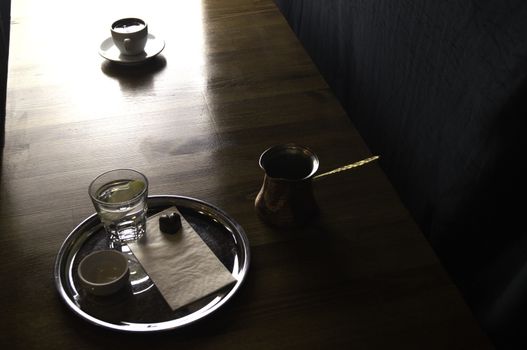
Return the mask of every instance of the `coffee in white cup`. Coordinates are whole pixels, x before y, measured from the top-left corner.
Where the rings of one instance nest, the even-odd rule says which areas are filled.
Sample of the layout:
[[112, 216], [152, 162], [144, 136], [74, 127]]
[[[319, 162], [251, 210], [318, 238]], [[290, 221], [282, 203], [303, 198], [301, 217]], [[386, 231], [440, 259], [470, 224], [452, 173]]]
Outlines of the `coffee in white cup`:
[[142, 19], [136, 18], [123, 18], [114, 22], [111, 27], [111, 34], [114, 43], [123, 55], [137, 55], [143, 53], [148, 37], [148, 25]]

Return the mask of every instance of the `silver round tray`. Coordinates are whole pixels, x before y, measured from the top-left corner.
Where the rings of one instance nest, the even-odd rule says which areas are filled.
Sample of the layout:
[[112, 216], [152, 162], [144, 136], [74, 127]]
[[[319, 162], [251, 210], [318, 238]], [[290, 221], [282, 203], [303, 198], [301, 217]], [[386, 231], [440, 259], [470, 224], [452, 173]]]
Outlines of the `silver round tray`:
[[123, 252], [128, 254], [130, 270], [130, 285], [118, 293], [104, 297], [93, 296], [82, 289], [76, 272], [78, 264], [83, 257], [95, 250], [108, 249], [107, 236], [96, 214], [91, 215], [76, 227], [67, 237], [61, 246], [55, 261], [54, 272], [55, 282], [58, 292], [68, 307], [85, 320], [102, 327], [115, 330], [135, 332], [149, 332], [176, 329], [195, 322], [211, 314], [223, 306], [239, 289], [247, 274], [250, 260], [249, 242], [242, 227], [217, 207], [194, 198], [178, 196], [150, 196], [148, 200], [148, 216], [152, 215], [172, 206], [176, 206], [181, 213], [223, 264], [233, 275], [237, 282], [182, 308], [172, 311], [132, 253], [124, 247]]

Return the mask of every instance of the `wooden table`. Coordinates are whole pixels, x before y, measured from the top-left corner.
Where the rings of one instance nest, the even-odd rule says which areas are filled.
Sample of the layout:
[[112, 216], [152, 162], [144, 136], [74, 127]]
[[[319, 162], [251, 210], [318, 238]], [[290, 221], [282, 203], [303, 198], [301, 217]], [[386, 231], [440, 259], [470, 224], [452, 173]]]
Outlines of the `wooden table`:
[[[291, 142], [307, 145], [319, 155], [322, 172], [372, 155], [271, 0], [87, 1], [48, 0], [13, 0], [4, 160], [1, 180], [0, 291], [1, 349], [60, 348], [191, 348], [206, 349], [233, 348], [474, 349], [492, 348], [459, 294], [377, 164], [322, 179], [315, 184], [315, 193], [322, 213], [308, 228], [295, 230], [271, 229], [260, 222], [253, 209], [253, 200], [264, 176], [257, 163], [260, 152], [272, 145]], [[86, 190], [91, 180], [102, 171], [122, 167], [136, 168], [149, 176], [151, 194], [175, 194], [199, 198], [222, 208], [244, 227], [251, 244], [252, 259], [248, 279], [234, 299], [210, 318], [187, 328], [155, 335], [115, 333], [92, 325], [74, 315], [59, 298], [53, 279], [53, 261], [64, 238], [80, 221], [94, 212]], [[99, 44], [109, 36], [109, 25], [115, 18], [137, 15], [148, 21], [151, 33], [167, 41], [162, 55], [145, 66], [123, 67], [111, 65], [97, 54]]]

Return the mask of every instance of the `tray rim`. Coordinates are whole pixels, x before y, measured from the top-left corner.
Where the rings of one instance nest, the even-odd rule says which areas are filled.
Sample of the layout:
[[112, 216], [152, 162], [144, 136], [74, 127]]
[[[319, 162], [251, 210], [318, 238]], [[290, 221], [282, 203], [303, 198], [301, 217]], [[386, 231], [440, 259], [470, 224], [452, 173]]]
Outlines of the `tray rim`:
[[[189, 314], [177, 319], [155, 323], [144, 323], [145, 328], [137, 328], [116, 324], [101, 320], [89, 314], [76, 305], [65, 289], [61, 272], [64, 264], [62, 263], [65, 256], [70, 250], [75, 236], [79, 234], [78, 230], [92, 221], [97, 219], [97, 213], [92, 214], [83, 220], [66, 236], [61, 245], [55, 258], [53, 271], [55, 286], [61, 298], [74, 314], [91, 323], [103, 328], [115, 330], [126, 333], [145, 333], [169, 331], [185, 327], [198, 321], [212, 314], [218, 310], [234, 296], [244, 282], [248, 272], [251, 258], [249, 241], [243, 228], [229, 215], [224, 211], [216, 206], [207, 202], [193, 197], [176, 195], [152, 195], [148, 197], [148, 201], [169, 200], [180, 200], [192, 202], [203, 207], [210, 208], [218, 214], [234, 228], [236, 232], [235, 237], [241, 239], [239, 245], [243, 250], [245, 257], [244, 261], [237, 273], [238, 279], [237, 281], [225, 296], [211, 307], [203, 310], [206, 306]], [[182, 322], [172, 325], [177, 320]], [[158, 327], [151, 327], [152, 324], [158, 325]], [[230, 228], [225, 227], [230, 232]]]

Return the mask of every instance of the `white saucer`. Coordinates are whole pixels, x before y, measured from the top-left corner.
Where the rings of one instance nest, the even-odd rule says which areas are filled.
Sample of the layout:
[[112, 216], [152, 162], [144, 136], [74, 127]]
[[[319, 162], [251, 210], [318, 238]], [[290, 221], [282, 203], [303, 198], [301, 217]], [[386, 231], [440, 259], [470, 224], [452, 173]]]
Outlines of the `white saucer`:
[[153, 34], [148, 34], [148, 39], [143, 53], [135, 55], [122, 55], [119, 50], [114, 44], [112, 37], [106, 38], [101, 44], [99, 50], [99, 54], [104, 58], [112, 62], [125, 65], [133, 65], [140, 64], [156, 56], [164, 49], [165, 45], [164, 40], [156, 38]]

